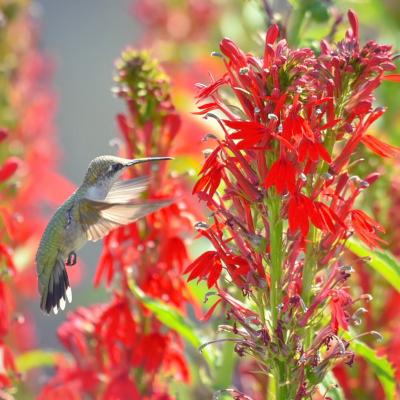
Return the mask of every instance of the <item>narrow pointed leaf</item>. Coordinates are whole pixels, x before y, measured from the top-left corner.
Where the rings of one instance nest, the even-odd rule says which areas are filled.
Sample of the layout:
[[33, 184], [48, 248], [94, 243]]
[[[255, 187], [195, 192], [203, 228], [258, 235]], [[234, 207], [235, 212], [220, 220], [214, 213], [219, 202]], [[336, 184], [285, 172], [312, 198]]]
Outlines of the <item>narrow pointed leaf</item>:
[[399, 263], [393, 255], [389, 252], [376, 249], [372, 250], [355, 238], [350, 238], [346, 243], [347, 248], [356, 255], [360, 257], [368, 257], [370, 258], [365, 262], [390, 283], [396, 290], [400, 292], [400, 267]]
[[382, 385], [387, 400], [395, 400], [396, 396], [396, 381], [394, 369], [385, 356], [378, 356], [375, 350], [371, 348], [363, 342], [354, 339], [351, 343], [351, 348], [356, 354], [364, 359], [372, 368], [377, 377]]

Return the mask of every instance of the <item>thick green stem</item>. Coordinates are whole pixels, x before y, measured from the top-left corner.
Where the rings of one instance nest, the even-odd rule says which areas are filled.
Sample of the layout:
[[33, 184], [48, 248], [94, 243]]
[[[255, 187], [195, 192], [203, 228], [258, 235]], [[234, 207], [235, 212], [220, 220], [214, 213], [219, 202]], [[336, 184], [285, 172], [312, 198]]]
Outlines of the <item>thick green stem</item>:
[[277, 375], [275, 379], [276, 389], [275, 387], [276, 396], [276, 400], [287, 400], [289, 399], [288, 394], [288, 390], [287, 379], [285, 363], [284, 361], [279, 361], [275, 364], [277, 364], [277, 372], [276, 370]]
[[[316, 254], [315, 250], [316, 236], [317, 232], [315, 227], [311, 225], [310, 231], [308, 237], [308, 241], [304, 263], [303, 271], [302, 290], [302, 298], [308, 308], [311, 304], [312, 298], [312, 287], [314, 279], [316, 272]], [[312, 330], [306, 327], [304, 338], [304, 344], [306, 349], [311, 345], [313, 336]]]
[[270, 227], [270, 251], [271, 267], [270, 276], [271, 280], [270, 301], [272, 321], [272, 328], [274, 331], [277, 327], [278, 315], [278, 307], [282, 298], [281, 283], [282, 273], [283, 245], [282, 241], [283, 227], [281, 216], [281, 199], [276, 195], [271, 195], [268, 204]]

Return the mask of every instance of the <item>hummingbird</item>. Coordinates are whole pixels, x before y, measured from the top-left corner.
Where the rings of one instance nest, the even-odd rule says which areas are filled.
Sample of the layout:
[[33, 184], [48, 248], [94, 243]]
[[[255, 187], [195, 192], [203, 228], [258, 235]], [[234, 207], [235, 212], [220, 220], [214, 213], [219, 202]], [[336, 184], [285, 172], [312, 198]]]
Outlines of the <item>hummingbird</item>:
[[82, 184], [56, 211], [46, 228], [40, 242], [35, 259], [38, 279], [38, 288], [41, 296], [40, 307], [47, 315], [53, 311], [56, 315], [59, 309], [64, 310], [67, 302], [72, 303], [72, 293], [65, 265], [70, 266], [75, 265], [77, 261], [76, 252], [89, 241], [98, 241], [115, 228], [131, 223], [161, 208], [171, 204], [172, 200], [150, 201], [142, 201], [138, 198], [147, 188], [149, 184], [149, 176], [144, 176], [127, 180], [119, 179], [123, 171], [127, 168], [141, 163], [171, 160], [171, 157], [153, 157], [134, 159], [128, 159], [107, 155], [95, 157], [90, 163]]

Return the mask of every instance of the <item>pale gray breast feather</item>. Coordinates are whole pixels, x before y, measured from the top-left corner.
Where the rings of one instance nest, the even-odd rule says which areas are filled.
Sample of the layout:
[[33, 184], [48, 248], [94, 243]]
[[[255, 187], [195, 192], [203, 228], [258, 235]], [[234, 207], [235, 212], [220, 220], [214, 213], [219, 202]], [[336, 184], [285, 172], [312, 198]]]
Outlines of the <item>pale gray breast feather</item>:
[[97, 185], [94, 185], [89, 187], [86, 192], [85, 197], [87, 199], [95, 201], [103, 201], [106, 197], [108, 193], [110, 186], [109, 184], [101, 184]]

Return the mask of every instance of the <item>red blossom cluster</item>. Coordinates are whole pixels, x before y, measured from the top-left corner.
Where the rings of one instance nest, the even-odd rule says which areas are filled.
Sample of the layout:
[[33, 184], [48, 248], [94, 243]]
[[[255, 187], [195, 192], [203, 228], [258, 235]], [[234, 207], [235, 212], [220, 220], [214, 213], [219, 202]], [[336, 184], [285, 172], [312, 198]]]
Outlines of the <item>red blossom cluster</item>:
[[[186, 269], [190, 279], [206, 280], [209, 288], [215, 288], [219, 298], [210, 311], [208, 318], [219, 302], [225, 304], [229, 318], [234, 321], [229, 331], [237, 337], [235, 350], [240, 356], [249, 355], [255, 360], [261, 373], [273, 373], [276, 381], [276, 399], [300, 399], [313, 393], [328, 371], [340, 361], [351, 364], [354, 356], [346, 339], [340, 333], [354, 323], [355, 302], [361, 299], [352, 299], [345, 285], [353, 268], [345, 264], [342, 256], [346, 240], [353, 234], [372, 248], [382, 243], [383, 227], [355, 205], [358, 196], [378, 178], [375, 172], [364, 178], [351, 174], [355, 165], [362, 161], [357, 158], [356, 150], [362, 145], [383, 157], [399, 156], [399, 150], [368, 134], [368, 128], [384, 113], [384, 109], [374, 106], [374, 92], [383, 80], [385, 72], [395, 69], [390, 46], [380, 45], [373, 41], [360, 46], [358, 19], [351, 10], [348, 14], [351, 27], [343, 40], [336, 44], [322, 41], [319, 51], [304, 48], [290, 49], [284, 39], [279, 39], [279, 28], [274, 24], [267, 31], [262, 57], [246, 54], [229, 39], [222, 40], [220, 47], [226, 71], [224, 75], [207, 86], [201, 85], [198, 97], [200, 113], [206, 118], [214, 118], [223, 133], [222, 137], [207, 136], [216, 142], [214, 149], [209, 151], [194, 191], [212, 212], [213, 223], [198, 225], [200, 234], [209, 239], [215, 249], [202, 255]], [[265, 398], [265, 393], [254, 393], [255, 398]]]
[[[174, 398], [168, 394], [168, 376], [188, 382], [190, 378], [187, 364], [183, 352], [183, 342], [176, 332], [168, 329], [151, 314], [132, 291], [132, 285], [137, 286], [146, 295], [159, 300], [185, 313], [187, 304], [192, 301], [182, 272], [189, 259], [183, 235], [192, 230], [193, 218], [184, 182], [177, 177], [172, 178], [168, 173], [166, 162], [132, 169], [130, 177], [149, 176], [151, 184], [146, 195], [148, 199], [173, 199], [173, 204], [137, 222], [113, 231], [105, 238], [103, 250], [94, 279], [95, 287], [104, 282], [113, 292], [111, 303], [92, 307], [88, 309], [80, 308], [69, 316], [58, 332], [62, 344], [73, 357], [73, 362], [60, 366], [55, 377], [46, 385], [41, 394], [41, 399], [76, 398], [85, 394], [104, 399], [137, 399], [166, 400]], [[128, 113], [117, 115], [117, 122], [123, 139], [120, 144], [122, 157], [130, 158], [171, 155], [173, 151], [173, 142], [180, 126], [180, 120], [171, 101], [168, 78], [148, 53], [126, 50], [117, 62], [116, 94], [126, 102]]]

